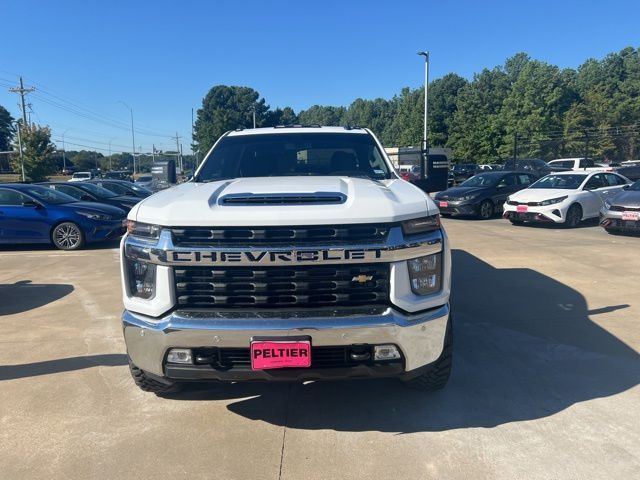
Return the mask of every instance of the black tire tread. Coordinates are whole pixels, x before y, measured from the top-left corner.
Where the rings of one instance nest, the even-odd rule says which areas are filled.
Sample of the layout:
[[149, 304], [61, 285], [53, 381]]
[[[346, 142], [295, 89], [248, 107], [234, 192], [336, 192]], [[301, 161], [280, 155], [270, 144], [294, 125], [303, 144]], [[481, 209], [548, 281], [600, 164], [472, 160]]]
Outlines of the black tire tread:
[[166, 383], [158, 381], [150, 377], [142, 370], [129, 361], [129, 367], [131, 375], [135, 383], [141, 390], [154, 393], [158, 395], [165, 395], [179, 392], [181, 389], [181, 384], [167, 380]]

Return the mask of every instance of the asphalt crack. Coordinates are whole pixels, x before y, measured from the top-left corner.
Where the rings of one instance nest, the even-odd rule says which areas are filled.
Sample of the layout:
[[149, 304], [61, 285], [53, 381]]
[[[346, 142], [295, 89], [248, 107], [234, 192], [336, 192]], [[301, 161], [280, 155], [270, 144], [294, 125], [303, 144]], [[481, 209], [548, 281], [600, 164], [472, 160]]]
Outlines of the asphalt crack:
[[282, 472], [284, 455], [286, 436], [288, 420], [289, 408], [289, 402], [292, 388], [291, 383], [289, 383], [286, 396], [285, 405], [285, 413], [283, 425], [283, 431], [281, 449], [281, 453], [279, 471], [278, 480], [281, 480], [282, 476]]

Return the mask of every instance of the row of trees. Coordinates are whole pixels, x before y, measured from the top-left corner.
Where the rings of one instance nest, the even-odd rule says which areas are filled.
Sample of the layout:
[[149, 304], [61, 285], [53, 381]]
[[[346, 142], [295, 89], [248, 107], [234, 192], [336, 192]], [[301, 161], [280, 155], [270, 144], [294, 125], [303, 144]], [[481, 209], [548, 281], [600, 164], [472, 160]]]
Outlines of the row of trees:
[[[640, 50], [629, 47], [598, 60], [590, 59], [576, 69], [565, 69], [532, 59], [523, 52], [506, 60], [504, 64], [478, 73], [471, 81], [452, 73], [429, 83], [429, 124], [431, 145], [452, 147], [456, 158], [481, 162], [496, 162], [513, 156], [549, 159], [572, 155], [606, 156], [620, 160], [640, 157]], [[290, 107], [271, 109], [253, 88], [217, 85], [208, 92], [198, 113], [193, 138], [194, 148], [203, 155], [226, 130], [252, 127], [254, 112], [257, 126], [271, 126], [285, 124], [354, 125], [370, 127], [386, 146], [420, 145], [422, 136], [424, 93], [422, 88], [405, 88], [391, 99], [357, 99], [347, 107], [315, 105], [296, 114]]]

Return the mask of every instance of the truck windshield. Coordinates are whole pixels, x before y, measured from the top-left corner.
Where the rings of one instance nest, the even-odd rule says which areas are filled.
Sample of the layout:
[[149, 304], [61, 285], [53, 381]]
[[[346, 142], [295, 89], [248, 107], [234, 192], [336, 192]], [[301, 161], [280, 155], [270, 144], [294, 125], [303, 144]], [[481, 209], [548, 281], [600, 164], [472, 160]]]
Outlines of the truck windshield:
[[343, 133], [299, 133], [283, 134], [250, 134], [224, 137], [207, 157], [202, 167], [195, 178], [195, 182], [207, 182], [231, 178], [283, 176], [350, 176], [377, 179], [391, 178], [390, 171], [376, 143], [369, 134]]

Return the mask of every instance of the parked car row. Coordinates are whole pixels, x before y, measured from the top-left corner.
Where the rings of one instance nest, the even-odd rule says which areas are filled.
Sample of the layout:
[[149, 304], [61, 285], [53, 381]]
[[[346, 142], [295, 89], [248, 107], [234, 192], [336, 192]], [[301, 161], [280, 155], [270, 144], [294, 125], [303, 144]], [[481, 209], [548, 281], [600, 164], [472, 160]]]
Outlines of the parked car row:
[[499, 212], [514, 225], [529, 223], [561, 224], [569, 228], [576, 227], [584, 220], [598, 218], [602, 227], [610, 233], [629, 231], [640, 232], [640, 181], [633, 182], [628, 178], [613, 171], [591, 170], [587, 169], [562, 171], [551, 173], [539, 179], [534, 174], [525, 172], [488, 172], [473, 176], [460, 185], [435, 194], [435, 200], [442, 216], [461, 215], [489, 219]]
[[86, 244], [119, 237], [124, 233], [126, 226], [126, 216], [130, 209], [142, 199], [152, 194], [150, 190], [128, 181], [107, 179], [88, 179], [83, 181], [69, 182], [45, 182], [37, 184], [0, 184], [0, 244], [39, 243], [50, 243], [61, 250], [73, 250], [81, 248]]

